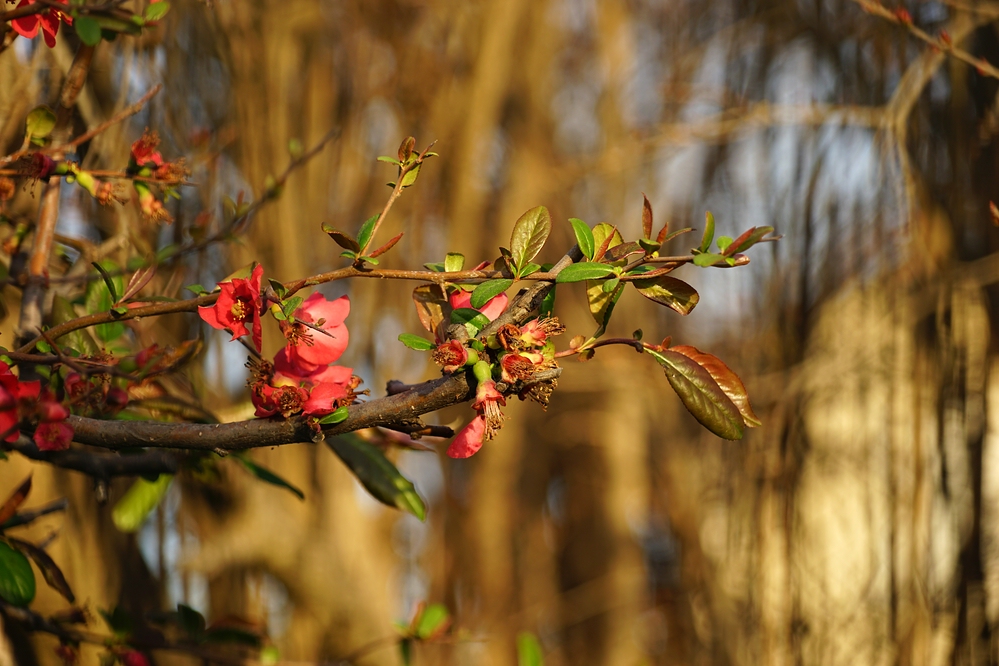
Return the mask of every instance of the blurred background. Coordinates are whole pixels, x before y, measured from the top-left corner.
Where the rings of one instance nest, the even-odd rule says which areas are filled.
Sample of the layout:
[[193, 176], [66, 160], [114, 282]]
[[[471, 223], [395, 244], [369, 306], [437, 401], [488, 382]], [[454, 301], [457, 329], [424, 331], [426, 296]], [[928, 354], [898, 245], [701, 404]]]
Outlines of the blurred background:
[[[847, 0], [549, 0], [177, 1], [158, 32], [101, 45], [80, 106], [80, 126], [93, 126], [158, 83], [166, 87], [145, 112], [91, 144], [84, 160], [120, 168], [129, 145], [147, 126], [160, 132], [165, 157], [186, 156], [196, 182], [171, 209], [177, 222], [158, 231], [141, 226], [132, 208], [102, 210], [67, 187], [61, 232], [109, 250], [161, 247], [217, 223], [223, 197], [258, 197], [268, 176], [285, 170], [292, 139], [308, 147], [334, 128], [340, 137], [289, 180], [281, 198], [256, 215], [242, 244], [213, 248], [186, 261], [184, 283], [210, 284], [255, 259], [275, 278], [290, 279], [340, 266], [339, 250], [319, 229], [324, 221], [350, 231], [383, 206], [395, 169], [375, 161], [410, 134], [439, 152], [392, 210], [384, 236], [407, 233], [383, 265], [412, 268], [460, 251], [472, 262], [494, 258], [521, 212], [543, 203], [552, 213], [555, 230], [541, 259], [553, 262], [573, 241], [567, 217], [614, 224], [633, 237], [640, 232], [642, 193], [649, 195], [658, 225], [702, 227], [706, 209], [730, 237], [753, 225], [773, 225], [784, 240], [752, 249], [750, 265], [737, 270], [679, 270], [701, 293], [701, 304], [687, 319], [626, 292], [609, 334], [665, 338], [713, 352], [743, 377], [763, 426], [739, 442], [721, 441], [689, 417], [655, 363], [627, 350], [603, 349], [586, 365], [570, 360], [547, 413], [533, 404], [511, 405], [503, 432], [471, 460], [453, 461], [433, 452], [398, 451], [395, 459], [431, 505], [426, 524], [374, 502], [327, 449], [306, 444], [255, 452], [253, 457], [305, 490], [305, 502], [228, 466], [214, 484], [185, 479], [136, 537], [117, 533], [84, 476], [37, 466], [33, 503], [68, 495], [71, 509], [36, 528], [59, 534], [50, 551], [91, 610], [121, 604], [136, 611], [190, 604], [213, 618], [234, 614], [260, 619], [288, 661], [334, 661], [386, 636], [424, 600], [447, 603], [466, 639], [417, 651], [416, 664], [513, 664], [520, 631], [537, 634], [548, 664], [985, 664], [999, 660], [999, 391], [991, 313], [999, 272], [989, 200], [999, 198], [999, 85]], [[408, 283], [360, 281], [327, 285], [325, 294], [351, 296], [349, 364], [377, 396], [390, 378], [418, 382], [437, 372], [395, 340], [399, 332], [420, 332]], [[75, 36], [68, 29], [55, 50], [22, 39], [0, 57], [0, 145], [18, 144], [26, 110], [53, 96], [71, 61]], [[205, 333], [205, 353], [188, 380], [207, 408], [225, 420], [249, 417], [242, 350], [190, 320], [145, 323], [135, 334], [166, 343]], [[907, 3], [916, 24], [999, 64], [999, 3], [949, 0]], [[573, 336], [593, 329], [581, 287], [566, 289], [555, 308]], [[6, 496], [31, 465], [15, 457], [0, 468], [0, 495]], [[355, 660], [360, 664], [399, 664], [389, 646]], [[51, 638], [35, 637], [33, 659], [52, 664]], [[463, 423], [473, 413], [465, 406], [440, 413], [438, 423]], [[682, 254], [697, 242], [691, 234], [670, 248]], [[5, 307], [16, 314], [17, 292], [5, 288]], [[265, 353], [279, 347], [276, 330], [268, 330]], [[111, 503], [129, 486], [123, 480], [111, 487]], [[38, 603], [61, 608], [54, 593]]]

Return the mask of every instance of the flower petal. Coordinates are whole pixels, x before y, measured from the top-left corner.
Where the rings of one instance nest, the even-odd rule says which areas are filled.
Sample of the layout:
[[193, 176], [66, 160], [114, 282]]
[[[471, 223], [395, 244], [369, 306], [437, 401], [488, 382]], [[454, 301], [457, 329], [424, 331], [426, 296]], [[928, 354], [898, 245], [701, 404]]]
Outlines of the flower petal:
[[482, 446], [486, 423], [484, 416], [476, 416], [472, 421], [463, 428], [455, 438], [448, 448], [446, 453], [449, 457], [457, 459], [463, 459], [473, 456]]

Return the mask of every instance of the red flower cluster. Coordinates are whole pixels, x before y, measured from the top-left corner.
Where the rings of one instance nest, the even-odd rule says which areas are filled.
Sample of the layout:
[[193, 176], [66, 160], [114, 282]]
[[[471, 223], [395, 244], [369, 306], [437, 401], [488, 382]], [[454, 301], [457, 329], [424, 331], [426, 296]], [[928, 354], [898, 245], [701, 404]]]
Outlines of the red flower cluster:
[[[12, 28], [20, 35], [30, 39], [35, 37], [41, 27], [46, 45], [51, 48], [55, 46], [57, 33], [61, 22], [71, 25], [73, 24], [73, 17], [54, 7], [42, 12], [18, 18], [11, 21]], [[34, 0], [21, 0], [17, 6], [18, 8], [31, 4]], [[55, 0], [61, 4], [68, 5], [70, 0]]]
[[[199, 307], [199, 314], [203, 320], [214, 328], [227, 330], [232, 333], [232, 340], [252, 332], [253, 347], [259, 351], [261, 347], [261, 328], [260, 315], [262, 310], [261, 287], [263, 268], [259, 264], [253, 267], [250, 278], [235, 278], [218, 284], [221, 292], [215, 305]], [[250, 322], [250, 331], [245, 325]]]
[[64, 422], [69, 415], [69, 410], [55, 399], [50, 390], [42, 388], [39, 380], [22, 381], [10, 371], [10, 367], [5, 363], [0, 362], [0, 434], [7, 443], [16, 441], [20, 433], [19, 429], [21, 421], [34, 421], [38, 424], [35, 430], [34, 441], [40, 450], [63, 450], [68, 449], [74, 433], [73, 428]]

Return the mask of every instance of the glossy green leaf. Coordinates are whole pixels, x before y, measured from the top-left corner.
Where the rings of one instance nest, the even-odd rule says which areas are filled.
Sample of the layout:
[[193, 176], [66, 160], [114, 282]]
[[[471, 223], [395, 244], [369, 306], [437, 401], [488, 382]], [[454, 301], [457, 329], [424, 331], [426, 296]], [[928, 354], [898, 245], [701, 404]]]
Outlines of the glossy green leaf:
[[510, 250], [515, 268], [519, 272], [538, 255], [548, 238], [551, 231], [551, 217], [546, 207], [538, 206], [525, 212], [515, 224], [511, 235]]
[[414, 623], [414, 632], [417, 637], [422, 640], [426, 640], [434, 638], [441, 635], [450, 625], [450, 614], [446, 606], [442, 604], [430, 604], [424, 608]]
[[160, 502], [169, 488], [173, 475], [161, 474], [154, 482], [139, 478], [113, 508], [112, 519], [116, 527], [122, 532], [131, 533], [139, 529], [147, 517]]
[[418, 164], [404, 174], [400, 183], [402, 188], [406, 188], [412, 186], [416, 182], [422, 165]]
[[531, 632], [523, 632], [518, 635], [517, 640], [518, 666], [543, 666], [544, 663], [542, 649], [538, 639]]
[[341, 406], [331, 413], [323, 417], [318, 421], [320, 425], [333, 425], [345, 421], [349, 416], [349, 408], [346, 406]]
[[697, 363], [706, 370], [738, 409], [747, 427], [757, 427], [763, 424], [754, 412], [750, 403], [748, 394], [742, 381], [727, 365], [714, 355], [701, 351], [694, 347], [685, 345], [670, 347], [670, 350], [684, 355]]
[[80, 15], [74, 19], [73, 26], [77, 33], [83, 43], [89, 46], [96, 46], [102, 40], [101, 25], [97, 20], [87, 15]]
[[690, 413], [710, 431], [720, 437], [731, 440], [741, 439], [744, 431], [744, 421], [736, 405], [732, 402], [706, 369], [684, 354], [670, 350], [659, 351], [647, 350], [663, 367], [670, 384]]
[[473, 308], [480, 309], [484, 307], [491, 299], [506, 291], [513, 283], [513, 279], [494, 279], [479, 284], [474, 290], [471, 295], [470, 303]]
[[399, 341], [403, 343], [407, 347], [419, 351], [427, 351], [435, 348], [434, 343], [420, 336], [407, 333], [403, 333], [398, 336]]
[[717, 246], [722, 253], [727, 255], [726, 249], [732, 245], [733, 238], [726, 236], [721, 236], [717, 238], [716, 243]]
[[569, 221], [573, 229], [577, 245], [586, 258], [592, 260], [594, 255], [595, 245], [593, 232], [585, 222], [577, 218], [570, 218]]
[[297, 487], [273, 472], [259, 465], [251, 460], [246, 453], [241, 452], [230, 455], [237, 460], [254, 476], [262, 481], [288, 490], [303, 500], [305, 497], [304, 492]]
[[726, 257], [720, 254], [712, 253], [696, 254], [693, 261], [695, 265], [702, 267], [707, 267], [716, 265], [716, 264], [725, 262]]
[[43, 105], [35, 108], [30, 111], [26, 119], [26, 133], [32, 137], [44, 138], [48, 136], [54, 128], [56, 123], [56, 114], [48, 107]]
[[0, 540], [0, 598], [14, 606], [25, 607], [34, 599], [36, 591], [35, 578], [30, 563], [24, 554], [13, 548], [6, 542]]
[[699, 302], [699, 294], [692, 286], [683, 281], [668, 275], [663, 275], [653, 278], [636, 280], [632, 283], [642, 295], [655, 302], [667, 306], [682, 315], [688, 315]]
[[144, 17], [147, 21], [156, 21], [162, 19], [167, 14], [170, 9], [170, 3], [165, 0], [160, 1], [151, 3], [145, 8]]
[[612, 225], [605, 223], [599, 223], [593, 227], [592, 231], [595, 245], [593, 260], [598, 261], [602, 259], [607, 250], [624, 242], [620, 232]]
[[701, 243], [699, 248], [700, 252], [705, 253], [709, 250], [714, 237], [715, 229], [715, 221], [713, 215], [710, 211], [707, 211], [705, 216], [706, 218], [706, 224]]
[[588, 262], [572, 264], [562, 269], [556, 277], [556, 283], [569, 283], [602, 278], [614, 274], [614, 268], [608, 265]]
[[616, 276], [606, 280], [602, 282], [601, 287], [602, 291], [606, 293], [610, 293], [617, 289], [620, 283], [620, 278]]
[[474, 309], [470, 308], [459, 308], [454, 310], [451, 314], [450, 320], [452, 324], [464, 324], [469, 331], [469, 335], [474, 337], [480, 331], [489, 323], [489, 319], [485, 315]]
[[464, 255], [459, 253], [447, 253], [444, 263], [444, 272], [455, 272], [460, 271], [464, 268], [465, 259]]
[[362, 251], [366, 249], [369, 242], [370, 242], [375, 223], [377, 222], [379, 215], [373, 215], [366, 220], [362, 225], [357, 236], [357, 242]]
[[391, 461], [377, 448], [352, 435], [327, 438], [326, 443], [348, 467], [372, 496], [387, 505], [396, 507], [412, 514], [422, 521], [426, 519], [426, 505], [411, 482], [403, 476]]
[[48, 585], [56, 591], [71, 603], [75, 602], [75, 597], [62, 571], [45, 551], [32, 543], [18, 539], [10, 538], [10, 543], [33, 561], [41, 572]]

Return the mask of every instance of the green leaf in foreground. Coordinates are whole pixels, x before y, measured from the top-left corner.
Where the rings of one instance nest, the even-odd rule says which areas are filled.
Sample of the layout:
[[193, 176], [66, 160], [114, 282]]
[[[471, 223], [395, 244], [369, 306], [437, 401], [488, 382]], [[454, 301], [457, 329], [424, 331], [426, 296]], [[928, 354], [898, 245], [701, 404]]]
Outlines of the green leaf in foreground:
[[543, 666], [544, 661], [540, 644], [537, 638], [531, 632], [523, 632], [518, 635], [517, 640], [518, 666]]
[[393, 506], [414, 515], [423, 522], [426, 516], [426, 505], [411, 482], [403, 476], [392, 462], [388, 460], [380, 450], [352, 435], [326, 438], [326, 443], [348, 467], [374, 498], [389, 506]]
[[489, 322], [489, 318], [477, 310], [470, 308], [459, 308], [452, 311], [450, 320], [452, 324], [464, 324], [469, 331], [470, 336], [477, 335]]
[[494, 279], [482, 283], [477, 286], [471, 295], [470, 303], [472, 307], [478, 309], [482, 308], [493, 298], [504, 292], [513, 284], [513, 280], [509, 279]]
[[75, 597], [62, 571], [45, 550], [29, 542], [14, 538], [10, 538], [10, 543], [35, 562], [49, 586], [55, 590], [71, 603], [75, 602]]
[[36, 590], [34, 574], [28, 560], [24, 554], [13, 548], [5, 542], [0, 541], [0, 598], [14, 606], [25, 607], [34, 599]]
[[557, 283], [567, 283], [578, 282], [586, 280], [592, 280], [606, 277], [614, 273], [614, 268], [604, 264], [586, 262], [571, 264], [560, 271], [556, 279]]
[[112, 512], [112, 519], [116, 527], [122, 532], [131, 533], [137, 531], [150, 513], [160, 502], [165, 495], [173, 478], [172, 475], [162, 474], [154, 481], [148, 481], [142, 478], [138, 479], [115, 506]]
[[695, 361], [681, 353], [667, 349], [659, 352], [647, 350], [663, 367], [670, 384], [690, 413], [711, 432], [724, 439], [737, 440], [742, 438], [745, 424], [737, 407], [729, 398], [707, 370]]
[[442, 634], [450, 625], [450, 614], [447, 608], [442, 604], [430, 604], [424, 608], [414, 622], [414, 632], [417, 637], [422, 640], [432, 639]]
[[706, 224], [699, 250], [703, 253], [708, 251], [714, 238], [715, 230], [715, 221], [713, 215], [710, 211], [707, 211], [705, 216], [706, 220]]
[[407, 333], [403, 333], [398, 336], [399, 341], [403, 343], [407, 347], [419, 351], [427, 351], [433, 349], [435, 345], [427, 339], [417, 335]]
[[551, 217], [546, 207], [538, 206], [524, 213], [515, 224], [511, 235], [510, 248], [514, 265], [518, 273], [540, 252], [548, 238], [551, 230]]
[[573, 229], [577, 245], [586, 258], [592, 260], [595, 249], [595, 244], [593, 232], [585, 222], [577, 218], [570, 218], [569, 221]]
[[77, 17], [72, 24], [82, 42], [88, 46], [95, 46], [100, 42], [102, 37], [101, 26], [99, 22], [90, 16], [83, 15]]
[[30, 136], [42, 138], [47, 137], [55, 127], [56, 121], [55, 113], [48, 107], [43, 105], [35, 108], [29, 112], [26, 121], [26, 131]]
[[231, 455], [237, 460], [254, 476], [262, 481], [288, 490], [303, 500], [305, 497], [304, 492], [297, 487], [273, 472], [255, 463], [244, 453], [235, 453]]

